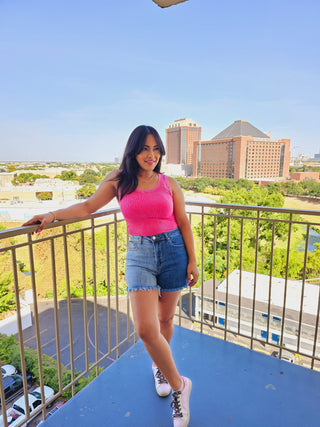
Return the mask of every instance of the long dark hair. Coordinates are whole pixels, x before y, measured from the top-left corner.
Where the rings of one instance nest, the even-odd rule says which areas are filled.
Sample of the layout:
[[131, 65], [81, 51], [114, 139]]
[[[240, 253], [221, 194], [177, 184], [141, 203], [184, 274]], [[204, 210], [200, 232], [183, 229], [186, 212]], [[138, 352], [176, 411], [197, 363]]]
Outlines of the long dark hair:
[[160, 136], [154, 127], [144, 125], [140, 125], [133, 130], [128, 139], [120, 167], [120, 171], [118, 177], [117, 196], [120, 200], [127, 194], [134, 192], [138, 185], [138, 179], [139, 165], [135, 157], [144, 149], [146, 139], [149, 134], [153, 135], [159, 148], [160, 158], [154, 170], [155, 172], [159, 173], [161, 169], [161, 161], [164, 154], [165, 156], [165, 149]]

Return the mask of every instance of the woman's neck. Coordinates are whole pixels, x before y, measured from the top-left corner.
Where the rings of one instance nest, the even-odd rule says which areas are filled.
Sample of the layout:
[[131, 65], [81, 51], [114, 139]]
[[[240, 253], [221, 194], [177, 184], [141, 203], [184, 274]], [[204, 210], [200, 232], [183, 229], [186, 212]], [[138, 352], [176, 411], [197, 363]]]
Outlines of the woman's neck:
[[136, 188], [143, 190], [148, 190], [153, 188], [157, 185], [158, 181], [158, 175], [157, 173], [153, 171], [151, 175], [151, 173], [138, 174], [138, 187]]
[[145, 182], [150, 181], [156, 177], [157, 173], [154, 171], [150, 172], [146, 171], [140, 171], [138, 174], [138, 179]]

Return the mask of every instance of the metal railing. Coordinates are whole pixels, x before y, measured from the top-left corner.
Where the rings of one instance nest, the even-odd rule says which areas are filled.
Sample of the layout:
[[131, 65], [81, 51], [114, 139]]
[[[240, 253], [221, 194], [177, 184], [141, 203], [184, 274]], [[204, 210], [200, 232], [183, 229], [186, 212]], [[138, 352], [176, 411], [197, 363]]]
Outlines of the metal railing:
[[[277, 357], [315, 369], [320, 370], [320, 330], [319, 326], [320, 302], [320, 266], [318, 262], [320, 250], [311, 240], [315, 238], [320, 245], [320, 211], [210, 203], [193, 203], [186, 203], [190, 220], [194, 227], [194, 233], [199, 245], [198, 264], [200, 268], [200, 289], [190, 289], [187, 296], [189, 309], [180, 301], [178, 315], [180, 324], [190, 327], [190, 321], [199, 332], [204, 332]], [[279, 261], [282, 266], [279, 270]]]
[[[119, 259], [120, 251], [124, 253], [127, 240], [126, 227], [119, 209], [110, 209], [79, 220], [66, 220], [49, 224], [41, 234], [33, 234], [38, 226], [32, 226], [0, 231], [0, 256], [3, 269], [12, 274], [14, 288], [17, 319], [17, 340], [19, 344], [23, 388], [25, 399], [26, 415], [19, 425], [31, 419], [39, 412], [46, 416], [46, 406], [69, 390], [72, 396], [77, 392], [79, 381], [88, 377], [93, 370], [93, 376], [99, 375], [99, 367], [104, 367], [113, 361], [135, 341], [135, 334], [130, 315], [129, 302], [124, 294], [123, 259]], [[30, 415], [27, 400], [27, 380], [26, 349], [32, 340], [38, 362], [39, 378], [43, 403]], [[47, 359], [43, 357], [52, 342], [51, 355], [56, 360], [57, 384], [54, 397], [44, 403], [44, 381]], [[20, 296], [23, 287], [32, 288], [32, 306], [34, 337], [25, 336], [30, 329], [23, 330]], [[51, 297], [51, 310], [42, 311], [44, 292]], [[77, 306], [76, 310], [81, 312], [79, 317], [75, 317], [74, 309], [75, 296], [80, 297], [81, 307]], [[5, 402], [2, 376], [0, 379], [0, 394], [1, 402]], [[6, 405], [2, 403], [3, 424], [7, 427]], [[51, 334], [45, 343], [42, 339], [44, 333], [48, 333], [48, 329]], [[45, 291], [40, 290], [44, 283]], [[99, 298], [99, 292], [105, 296]], [[81, 351], [78, 344], [81, 340]]]
[[[187, 204], [187, 212], [193, 229], [200, 272], [200, 287], [183, 292], [176, 313], [176, 323], [192, 328], [195, 324], [200, 332], [209, 333], [270, 354], [275, 350], [282, 359], [286, 349], [308, 362], [311, 369], [320, 369], [320, 351], [319, 335], [320, 287], [315, 276], [318, 270], [310, 248], [310, 237], [320, 226], [320, 212], [316, 211], [194, 202]], [[25, 403], [27, 408], [27, 372], [26, 353], [32, 339], [38, 362], [39, 381], [43, 397], [44, 391], [47, 359], [43, 355], [51, 355], [56, 360], [57, 384], [54, 397], [44, 402], [31, 415], [28, 410], [22, 424], [40, 412], [46, 418], [46, 406], [68, 391], [72, 396], [77, 392], [79, 383], [90, 375], [99, 375], [99, 367], [105, 367], [136, 341], [128, 300], [125, 295], [124, 270], [127, 235], [125, 223], [119, 209], [110, 209], [81, 219], [59, 221], [51, 224], [40, 234], [32, 234], [38, 227], [32, 226], [0, 231], [0, 259], [4, 270], [12, 275], [17, 316], [17, 338], [20, 355]], [[20, 311], [20, 295], [24, 289], [32, 289], [33, 336], [26, 336]], [[274, 280], [281, 280], [282, 306], [277, 305], [274, 293]], [[296, 286], [297, 310], [293, 310], [290, 304], [292, 281]], [[312, 280], [314, 296], [311, 308], [304, 304]], [[260, 282], [262, 277], [269, 278], [261, 300]], [[0, 402], [5, 402], [2, 378], [0, 377]], [[3, 424], [7, 426], [6, 405], [2, 404]], [[250, 274], [252, 285], [249, 294], [245, 277]], [[52, 333], [44, 343], [43, 337], [49, 329]], [[302, 242], [297, 253], [297, 235]]]

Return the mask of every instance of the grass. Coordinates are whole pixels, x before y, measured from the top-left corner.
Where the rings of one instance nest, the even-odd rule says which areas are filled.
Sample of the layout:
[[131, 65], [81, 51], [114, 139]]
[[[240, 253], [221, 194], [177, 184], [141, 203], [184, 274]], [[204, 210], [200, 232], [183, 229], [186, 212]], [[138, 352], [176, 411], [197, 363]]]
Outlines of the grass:
[[[284, 208], [305, 210], [320, 211], [320, 201], [316, 200], [308, 199], [302, 199], [295, 197], [285, 197]], [[307, 215], [300, 215], [300, 216], [303, 220], [307, 222], [319, 224], [316, 228], [320, 231], [320, 214], [319, 216]]]

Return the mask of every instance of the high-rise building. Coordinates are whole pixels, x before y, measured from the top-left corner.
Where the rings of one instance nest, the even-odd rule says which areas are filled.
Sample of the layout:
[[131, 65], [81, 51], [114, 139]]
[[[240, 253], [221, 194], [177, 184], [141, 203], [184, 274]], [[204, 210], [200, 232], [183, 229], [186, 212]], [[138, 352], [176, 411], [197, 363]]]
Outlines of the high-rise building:
[[215, 178], [222, 178], [224, 177], [238, 179], [242, 178], [254, 180], [287, 178], [289, 175], [290, 151], [290, 139], [272, 139], [269, 134], [263, 133], [248, 122], [243, 120], [236, 121], [209, 141], [198, 141], [194, 142], [193, 153], [193, 176], [203, 176]]
[[169, 125], [166, 129], [166, 163], [171, 164], [192, 165], [193, 161], [193, 142], [201, 139], [201, 127], [191, 119], [185, 118], [183, 119], [175, 120], [173, 124]]

